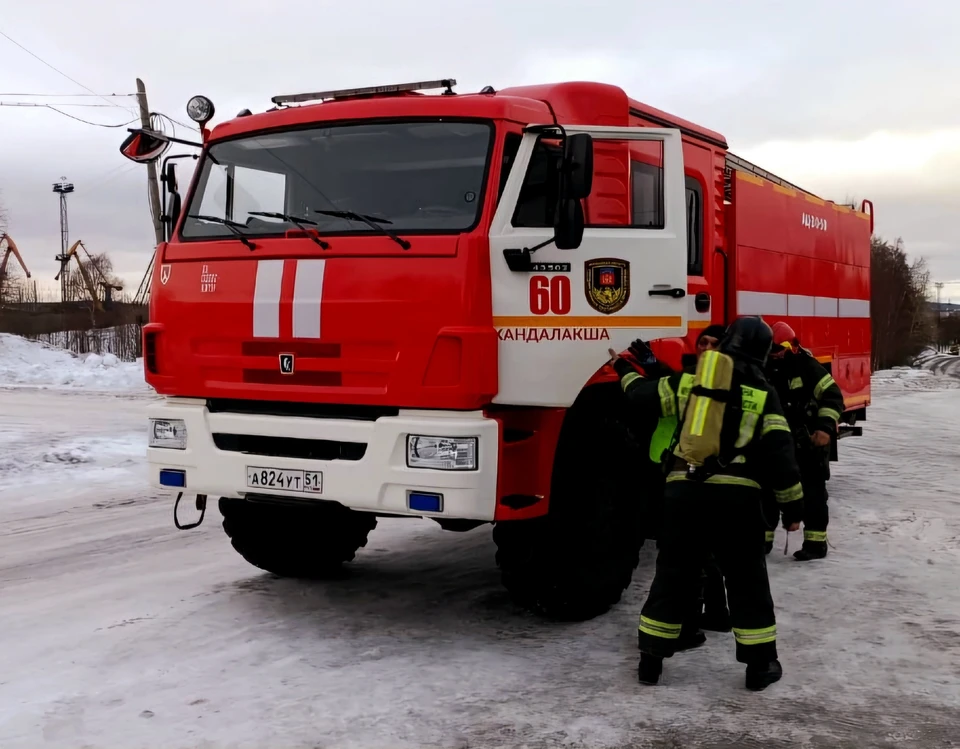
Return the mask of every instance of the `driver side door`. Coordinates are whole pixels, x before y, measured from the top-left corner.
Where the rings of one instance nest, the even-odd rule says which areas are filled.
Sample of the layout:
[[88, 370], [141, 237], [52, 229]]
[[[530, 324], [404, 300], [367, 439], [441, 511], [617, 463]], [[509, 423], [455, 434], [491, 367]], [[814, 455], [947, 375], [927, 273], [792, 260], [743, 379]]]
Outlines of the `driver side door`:
[[[681, 133], [672, 129], [566, 126], [566, 134], [588, 133], [595, 147], [593, 188], [586, 202], [587, 221], [579, 248], [562, 251], [550, 242], [555, 228], [537, 217], [551, 214], [558, 196], [545, 175], [552, 166], [546, 134], [527, 131], [523, 137], [490, 228], [490, 252], [494, 326], [498, 334], [499, 390], [494, 402], [515, 405], [570, 407], [589, 378], [609, 359], [608, 350], [624, 351], [636, 337], [646, 340], [687, 335], [687, 266], [686, 211]], [[504, 252], [543, 245], [531, 254], [532, 268], [518, 271], [510, 269]]]

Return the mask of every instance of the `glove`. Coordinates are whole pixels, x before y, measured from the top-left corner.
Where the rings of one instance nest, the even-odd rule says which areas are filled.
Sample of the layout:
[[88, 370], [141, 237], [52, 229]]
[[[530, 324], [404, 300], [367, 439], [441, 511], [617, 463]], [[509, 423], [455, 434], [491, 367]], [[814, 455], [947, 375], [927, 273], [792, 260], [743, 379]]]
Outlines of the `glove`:
[[622, 357], [619, 357], [613, 361], [613, 366], [617, 374], [621, 379], [626, 375], [632, 372], [639, 374], [633, 366], [626, 360]]
[[648, 366], [657, 362], [656, 358], [648, 344], [639, 338], [632, 342], [628, 348], [628, 352], [644, 367]]
[[787, 529], [792, 525], [802, 522], [804, 509], [804, 501], [800, 499], [781, 505], [782, 526]]
[[661, 362], [654, 359], [653, 363], [648, 363], [642, 366], [647, 379], [659, 379], [663, 377], [668, 377], [676, 373], [671, 368]]

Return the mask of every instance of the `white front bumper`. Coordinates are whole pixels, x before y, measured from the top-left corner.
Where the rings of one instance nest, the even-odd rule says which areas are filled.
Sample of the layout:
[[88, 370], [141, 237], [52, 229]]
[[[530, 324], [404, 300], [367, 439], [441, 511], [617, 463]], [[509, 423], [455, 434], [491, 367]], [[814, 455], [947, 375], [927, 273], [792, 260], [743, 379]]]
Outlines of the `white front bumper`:
[[[169, 491], [180, 491], [160, 484], [159, 475], [162, 468], [186, 471], [185, 493], [240, 498], [249, 493], [266, 493], [247, 486], [247, 466], [323, 472], [322, 495], [272, 489], [267, 493], [280, 497], [334, 501], [354, 510], [492, 521], [495, 512], [498, 462], [498, 422], [483, 417], [480, 412], [402, 411], [396, 416], [369, 421], [209, 412], [203, 400], [171, 398], [148, 408], [148, 419], [181, 419], [186, 423], [187, 449], [147, 448], [151, 485]], [[286, 457], [269, 457], [217, 449], [212, 434], [219, 433], [366, 443], [366, 451], [360, 460], [314, 460]], [[450, 471], [408, 468], [406, 464], [406, 436], [411, 434], [478, 438], [478, 471]], [[437, 513], [409, 510], [408, 499], [410, 490], [443, 494], [442, 509]]]

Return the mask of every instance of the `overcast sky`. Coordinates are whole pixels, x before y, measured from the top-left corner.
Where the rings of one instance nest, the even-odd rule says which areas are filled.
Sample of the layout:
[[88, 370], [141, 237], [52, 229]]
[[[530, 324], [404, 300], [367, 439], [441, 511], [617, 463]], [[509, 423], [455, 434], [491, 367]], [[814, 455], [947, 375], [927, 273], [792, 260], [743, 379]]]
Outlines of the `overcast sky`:
[[[186, 123], [185, 102], [196, 93], [208, 95], [217, 105], [216, 123], [245, 107], [262, 112], [274, 94], [454, 76], [460, 91], [560, 80], [595, 80], [619, 85], [636, 98], [724, 133], [735, 152], [826, 198], [869, 197], [875, 202], [878, 233], [891, 239], [901, 236], [909, 253], [927, 257], [935, 280], [960, 280], [960, 97], [956, 96], [960, 66], [960, 3], [924, 0], [806, 0], [790, 3], [771, 0], [675, 0], [670, 4], [643, 0], [563, 0], [549, 4], [498, 0], [400, 3], [389, 0], [236, 0], [213, 2], [174, 0], [139, 6], [113, 0], [8, 2], [0, 15], [0, 31], [97, 94], [134, 92], [136, 76], [145, 80], [151, 108]], [[59, 243], [58, 202], [50, 187], [63, 175], [77, 186], [69, 205], [71, 240], [82, 239], [91, 252], [107, 251], [127, 285], [136, 288], [153, 248], [153, 236], [146, 199], [145, 168], [126, 161], [117, 151], [126, 129], [85, 125], [47, 109], [0, 106], [0, 198], [10, 216], [10, 229], [36, 278], [53, 280]], [[61, 109], [89, 121], [117, 125], [135, 118], [135, 99], [60, 96], [87, 92], [0, 35], [0, 102], [100, 104]], [[960, 302], [960, 284], [948, 290]]]

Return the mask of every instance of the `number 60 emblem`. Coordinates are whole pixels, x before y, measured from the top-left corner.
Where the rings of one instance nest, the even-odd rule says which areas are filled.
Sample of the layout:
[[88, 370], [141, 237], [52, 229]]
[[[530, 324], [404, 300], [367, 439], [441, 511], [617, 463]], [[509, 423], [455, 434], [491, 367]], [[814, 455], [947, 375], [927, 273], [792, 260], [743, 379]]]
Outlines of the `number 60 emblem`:
[[569, 314], [571, 307], [571, 289], [569, 276], [557, 275], [551, 277], [536, 275], [530, 278], [529, 290], [530, 312], [536, 315], [545, 315], [549, 313], [556, 315], [564, 315]]

